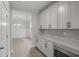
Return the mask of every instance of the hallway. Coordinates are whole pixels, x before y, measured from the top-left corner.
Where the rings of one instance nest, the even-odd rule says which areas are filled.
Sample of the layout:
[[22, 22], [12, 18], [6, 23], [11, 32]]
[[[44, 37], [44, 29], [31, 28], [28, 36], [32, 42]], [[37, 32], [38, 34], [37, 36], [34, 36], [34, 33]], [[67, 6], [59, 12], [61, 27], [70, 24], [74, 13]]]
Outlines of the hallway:
[[17, 39], [13, 39], [12, 44], [12, 48], [11, 57], [44, 57], [44, 55], [39, 51], [35, 48], [32, 48], [31, 44], [32, 45], [31, 39], [25, 38], [15, 38]]

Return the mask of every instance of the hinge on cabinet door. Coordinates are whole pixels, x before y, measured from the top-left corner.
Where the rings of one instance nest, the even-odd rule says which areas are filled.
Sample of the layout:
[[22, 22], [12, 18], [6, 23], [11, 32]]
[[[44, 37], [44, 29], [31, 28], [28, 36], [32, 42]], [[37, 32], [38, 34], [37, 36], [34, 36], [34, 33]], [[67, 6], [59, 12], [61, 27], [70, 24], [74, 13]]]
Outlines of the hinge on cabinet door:
[[51, 24], [49, 24], [49, 29], [51, 29]]

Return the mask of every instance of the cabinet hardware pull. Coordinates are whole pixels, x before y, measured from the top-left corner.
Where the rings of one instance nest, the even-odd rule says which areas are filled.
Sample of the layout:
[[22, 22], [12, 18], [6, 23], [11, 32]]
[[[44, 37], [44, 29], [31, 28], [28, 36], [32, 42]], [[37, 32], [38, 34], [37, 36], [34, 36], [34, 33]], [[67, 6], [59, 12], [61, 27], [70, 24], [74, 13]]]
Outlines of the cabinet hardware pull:
[[51, 24], [49, 24], [49, 29], [51, 29]]
[[5, 16], [8, 18], [8, 15]]
[[4, 48], [5, 47], [0, 47], [0, 50], [3, 50]]
[[8, 38], [8, 35], [6, 35], [6, 38]]
[[45, 48], [47, 48], [47, 43], [45, 43]]
[[37, 38], [37, 42], [38, 44], [38, 40]]
[[42, 29], [42, 25], [40, 25], [40, 29]]
[[71, 24], [72, 23], [68, 22], [66, 24], [68, 29], [69, 27], [70, 29]]

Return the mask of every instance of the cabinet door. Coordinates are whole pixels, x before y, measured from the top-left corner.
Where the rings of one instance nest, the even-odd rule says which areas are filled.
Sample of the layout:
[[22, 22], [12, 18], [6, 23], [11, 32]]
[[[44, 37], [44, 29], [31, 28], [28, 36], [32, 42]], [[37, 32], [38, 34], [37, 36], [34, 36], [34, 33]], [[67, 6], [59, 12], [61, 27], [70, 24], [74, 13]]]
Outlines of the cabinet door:
[[45, 13], [43, 12], [40, 14], [41, 18], [41, 28], [44, 29], [45, 27]]
[[47, 43], [45, 43], [46, 41], [43, 37], [42, 39], [42, 51], [46, 56], [46, 48], [47, 48], [45, 44]]
[[41, 39], [41, 38], [39, 38], [39, 48], [41, 51], [41, 44], [42, 46]]
[[39, 29], [42, 29], [42, 14], [43, 13], [39, 14]]
[[53, 57], [54, 55], [54, 47], [53, 42], [49, 41], [47, 41], [46, 44], [47, 44], [46, 55], [49, 57]]
[[41, 50], [41, 44], [42, 46], [41, 42], [41, 38], [38, 38], [36, 42], [37, 42], [37, 46], [36, 44], [37, 48]]
[[50, 8], [50, 25], [51, 29], [57, 29], [57, 2], [53, 4]]
[[51, 29], [49, 28], [50, 20], [50, 9], [48, 7], [44, 12], [44, 16], [45, 22], [44, 20], [45, 24], [44, 22], [44, 28], [47, 29]]
[[71, 21], [71, 28], [74, 29], [79, 29], [79, 2], [77, 1], [71, 1], [70, 4], [71, 8], [70, 6], [71, 10], [70, 8], [71, 13], [70, 11], [70, 15], [71, 19], [70, 17]]
[[68, 19], [69, 15], [68, 12], [69, 14], [69, 6], [68, 8], [69, 5], [67, 1], [60, 1], [62, 2], [58, 2], [58, 29], [67, 29], [67, 22], [69, 22], [69, 17]]
[[36, 39], [36, 46], [38, 49], [39, 44], [38, 40], [40, 39]]
[[40, 14], [40, 28], [45, 29], [49, 29], [50, 17], [50, 9], [49, 8], [45, 10]]
[[54, 55], [54, 47], [53, 42], [48, 41], [48, 40], [43, 38], [42, 40], [42, 44], [41, 47], [42, 45], [42, 50], [41, 51], [48, 57], [53, 57]]

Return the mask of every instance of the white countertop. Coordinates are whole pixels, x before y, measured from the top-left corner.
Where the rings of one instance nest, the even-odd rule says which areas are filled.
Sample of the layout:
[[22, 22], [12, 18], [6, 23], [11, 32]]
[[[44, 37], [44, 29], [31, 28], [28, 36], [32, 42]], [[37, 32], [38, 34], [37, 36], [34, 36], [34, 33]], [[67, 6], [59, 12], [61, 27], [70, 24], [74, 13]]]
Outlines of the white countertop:
[[61, 45], [67, 50], [75, 54], [79, 55], [79, 40], [72, 39], [61, 37], [48, 35], [44, 34], [40, 34], [39, 36], [43, 38], [45, 38], [53, 42], [57, 43]]

